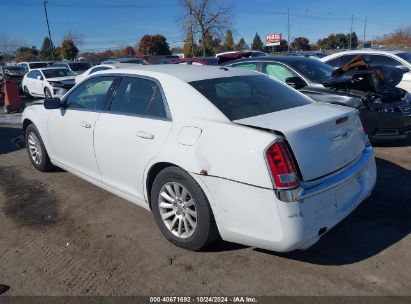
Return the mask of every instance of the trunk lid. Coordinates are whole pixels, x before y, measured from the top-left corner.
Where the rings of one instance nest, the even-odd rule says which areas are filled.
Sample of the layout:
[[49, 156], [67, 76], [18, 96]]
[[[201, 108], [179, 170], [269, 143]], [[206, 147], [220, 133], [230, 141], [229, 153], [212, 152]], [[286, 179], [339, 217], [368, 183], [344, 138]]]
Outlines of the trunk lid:
[[327, 104], [325, 103], [314, 103], [307, 105], [233, 121], [239, 124], [267, 129], [280, 132], [284, 135], [290, 146], [296, 159], [304, 181], [316, 179], [331, 173], [347, 165], [360, 155], [365, 148], [362, 125], [355, 109], [347, 107]]

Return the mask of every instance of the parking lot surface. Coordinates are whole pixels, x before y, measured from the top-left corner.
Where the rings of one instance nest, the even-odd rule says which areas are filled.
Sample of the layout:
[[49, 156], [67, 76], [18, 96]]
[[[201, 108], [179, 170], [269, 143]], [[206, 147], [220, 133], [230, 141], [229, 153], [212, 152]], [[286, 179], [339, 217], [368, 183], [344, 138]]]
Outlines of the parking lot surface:
[[0, 253], [1, 260], [0, 283], [11, 286], [6, 295], [260, 295], [411, 295], [411, 141], [392, 144], [381, 144], [375, 149], [378, 171], [378, 180], [373, 195], [345, 220], [327, 234], [309, 250], [280, 254], [220, 241], [205, 251], [193, 253], [173, 246], [164, 239], [156, 225], [151, 213], [92, 185], [63, 170], [41, 174], [31, 166], [26, 151], [10, 141], [20, 135], [20, 125], [5, 120], [5, 114], [0, 116]]

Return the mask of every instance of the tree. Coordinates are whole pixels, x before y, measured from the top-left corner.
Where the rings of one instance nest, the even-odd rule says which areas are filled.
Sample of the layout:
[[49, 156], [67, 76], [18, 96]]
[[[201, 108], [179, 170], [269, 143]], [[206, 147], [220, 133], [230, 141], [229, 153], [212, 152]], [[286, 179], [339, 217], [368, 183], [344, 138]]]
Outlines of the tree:
[[238, 42], [234, 47], [235, 50], [239, 51], [247, 49], [249, 49], [249, 47], [245, 41], [246, 40], [242, 37], [241, 37]]
[[65, 38], [62, 43], [61, 48], [61, 54], [65, 59], [69, 60], [73, 60], [76, 58], [79, 51], [78, 49], [71, 38]]
[[349, 32], [347, 35], [348, 47], [350, 46], [350, 38], [351, 40], [351, 48], [357, 48], [359, 43], [358, 41], [358, 37], [355, 32], [352, 32], [352, 38], [350, 37], [351, 35]]
[[45, 37], [43, 41], [42, 48], [41, 46], [40, 53], [40, 59], [45, 60], [52, 60], [54, 56], [54, 49], [49, 38], [50, 37]]
[[139, 53], [145, 55], [169, 55], [171, 54], [170, 50], [169, 45], [164, 36], [159, 34], [155, 34], [157, 35], [144, 35], [141, 39], [139, 45]]
[[223, 45], [224, 52], [225, 51], [230, 51], [234, 50], [235, 45], [234, 44], [233, 34], [231, 30], [229, 28], [226, 32], [225, 39]]
[[33, 61], [38, 59], [38, 55], [39, 53], [35, 46], [30, 47], [32, 48], [26, 47], [21, 47], [16, 50], [16, 56], [15, 58], [17, 62], [26, 61]]
[[336, 47], [346, 49], [348, 44], [347, 41], [348, 41], [347, 38], [350, 38], [345, 35], [346, 34], [339, 33], [335, 35]]
[[132, 56], [136, 55], [136, 53], [133, 47], [132, 46], [128, 46], [123, 49], [123, 54], [127, 56]]
[[254, 50], [258, 50], [262, 51], [264, 46], [262, 41], [258, 33], [256, 33], [253, 39], [253, 41], [251, 47]]
[[294, 39], [294, 40], [291, 44], [292, 49], [296, 51], [307, 51], [311, 49], [309, 42], [309, 40], [305, 37], [298, 37]]
[[190, 31], [189, 31], [186, 38], [183, 48], [184, 57], [187, 58], [194, 57], [197, 49], [197, 46], [194, 41], [192, 32]]
[[207, 39], [206, 35], [209, 35], [213, 37], [221, 37], [221, 33], [230, 26], [232, 18], [232, 6], [223, 0], [179, 0], [182, 10], [181, 23], [183, 30], [187, 33], [191, 31], [193, 35], [198, 32], [201, 36], [201, 40], [202, 55], [206, 56], [206, 43]]

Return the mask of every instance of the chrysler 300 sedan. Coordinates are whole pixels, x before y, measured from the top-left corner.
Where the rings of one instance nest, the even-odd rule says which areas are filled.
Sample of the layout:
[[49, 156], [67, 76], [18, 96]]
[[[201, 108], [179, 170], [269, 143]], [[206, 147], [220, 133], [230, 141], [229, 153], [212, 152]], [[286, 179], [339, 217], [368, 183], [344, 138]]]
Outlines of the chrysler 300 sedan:
[[47, 99], [43, 105], [32, 105], [23, 112], [23, 126], [29, 157], [34, 167], [42, 172], [58, 166], [98, 186], [152, 211], [159, 229], [170, 242], [187, 249], [199, 250], [220, 237], [225, 240], [276, 251], [285, 251], [308, 248], [358, 206], [371, 192], [375, 184], [376, 172], [374, 157], [356, 109], [323, 103], [315, 103], [297, 91], [265, 75], [233, 68], [171, 65], [153, 66], [140, 66], [97, 72], [72, 89], [61, 99]]

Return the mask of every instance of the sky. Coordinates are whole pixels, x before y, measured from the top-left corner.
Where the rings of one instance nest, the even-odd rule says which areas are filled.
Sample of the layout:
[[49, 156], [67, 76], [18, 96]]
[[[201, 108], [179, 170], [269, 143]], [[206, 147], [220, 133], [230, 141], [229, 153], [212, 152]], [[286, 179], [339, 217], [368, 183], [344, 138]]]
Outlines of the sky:
[[[411, 0], [289, 0], [285, 1], [273, 0], [226, 0], [234, 5], [233, 14], [234, 18], [232, 26], [236, 42], [242, 36], [249, 45], [257, 31], [263, 39], [267, 34], [282, 33], [287, 40], [287, 11], [290, 10], [290, 38], [303, 36], [314, 42], [333, 33], [349, 33], [353, 14], [353, 29], [362, 40], [365, 20], [367, 17], [366, 40], [391, 32], [401, 26], [411, 25], [409, 14], [411, 10]], [[52, 38], [55, 45], [60, 44], [65, 34], [70, 31], [81, 35], [84, 41], [79, 47], [80, 51], [101, 51], [118, 48], [121, 44], [134, 45], [145, 34], [161, 34], [165, 36], [171, 47], [182, 46], [185, 35], [181, 31], [178, 21], [180, 9], [178, 0], [49, 0], [47, 6]], [[34, 45], [40, 48], [44, 37], [48, 35], [43, 4], [43, 0], [0, 0], [0, 34], [9, 36], [8, 38], [26, 41], [29, 46]]]

